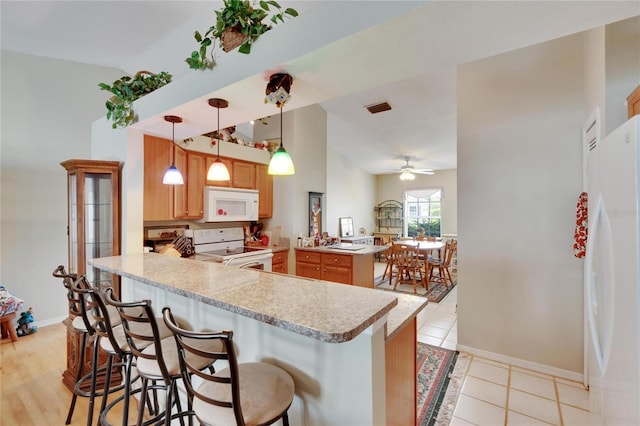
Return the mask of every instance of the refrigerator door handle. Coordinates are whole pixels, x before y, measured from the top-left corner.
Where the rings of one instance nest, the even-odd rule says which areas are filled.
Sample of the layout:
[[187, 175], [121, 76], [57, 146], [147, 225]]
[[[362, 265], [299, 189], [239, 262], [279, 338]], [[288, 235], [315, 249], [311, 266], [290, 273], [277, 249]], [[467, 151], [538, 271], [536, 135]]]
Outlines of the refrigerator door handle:
[[[611, 228], [606, 208], [601, 195], [599, 194], [592, 222], [593, 226], [589, 230], [586, 254], [587, 275], [586, 280], [587, 309], [588, 323], [591, 339], [600, 371], [604, 375], [608, 362], [612, 344], [614, 316], [614, 294], [615, 275], [613, 257], [613, 242]], [[593, 253], [599, 233], [602, 233], [601, 244], [599, 250], [601, 271], [599, 276], [593, 269]], [[599, 332], [596, 317], [601, 318], [601, 327]], [[598, 300], [597, 294], [599, 289], [600, 286], [602, 300]]]

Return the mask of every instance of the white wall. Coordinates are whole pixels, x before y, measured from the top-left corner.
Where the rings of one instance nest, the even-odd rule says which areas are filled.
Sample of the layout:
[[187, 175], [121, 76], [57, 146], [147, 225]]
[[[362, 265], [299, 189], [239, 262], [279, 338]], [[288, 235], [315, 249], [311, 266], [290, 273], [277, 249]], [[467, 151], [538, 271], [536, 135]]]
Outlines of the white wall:
[[65, 291], [60, 280], [52, 277], [51, 273], [60, 263], [68, 267], [67, 242], [67, 204], [66, 171], [58, 164], [70, 158], [82, 159], [91, 158], [91, 123], [106, 113], [104, 103], [109, 94], [96, 87], [101, 82], [111, 82], [124, 74], [119, 70], [8, 52], [3, 50], [1, 54], [2, 117], [0, 155], [0, 260], [0, 283], [26, 302], [25, 309], [32, 305], [36, 321], [39, 325], [66, 317], [67, 311]]
[[375, 204], [379, 203], [386, 200], [394, 200], [402, 202], [404, 191], [411, 189], [436, 188], [442, 188], [444, 196], [442, 206], [442, 225], [441, 230], [442, 234], [458, 234], [458, 214], [457, 169], [449, 169], [447, 170], [439, 170], [432, 175], [416, 175], [415, 181], [401, 181], [398, 174], [379, 175], [376, 177], [377, 187], [377, 197]]
[[[332, 148], [327, 147], [327, 163], [326, 230], [333, 236], [339, 236], [339, 217], [353, 217], [354, 229], [357, 236], [359, 228], [364, 228], [367, 235], [371, 235], [375, 231], [374, 210], [376, 195], [375, 176], [368, 174]], [[331, 138], [336, 136], [331, 134], [331, 127], [329, 124], [329, 132]]]
[[574, 257], [572, 249], [576, 200], [581, 191], [581, 131], [585, 113], [583, 58], [583, 36], [575, 35], [460, 66], [458, 72], [458, 262], [458, 345], [574, 372], [582, 372], [583, 348], [582, 261]]

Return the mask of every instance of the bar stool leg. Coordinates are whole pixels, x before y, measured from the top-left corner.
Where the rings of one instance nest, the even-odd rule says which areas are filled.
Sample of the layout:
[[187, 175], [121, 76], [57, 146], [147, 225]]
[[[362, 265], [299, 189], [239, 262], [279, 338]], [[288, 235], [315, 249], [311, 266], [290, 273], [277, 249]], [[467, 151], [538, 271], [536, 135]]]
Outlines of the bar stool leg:
[[[84, 363], [87, 334], [88, 333], [84, 332], [82, 334], [80, 346], [81, 349], [77, 367], [76, 378], [75, 383], [78, 383], [82, 377], [82, 371]], [[78, 395], [74, 390], [71, 403], [68, 411], [68, 415], [65, 422], [68, 426], [71, 422], [75, 407]]]

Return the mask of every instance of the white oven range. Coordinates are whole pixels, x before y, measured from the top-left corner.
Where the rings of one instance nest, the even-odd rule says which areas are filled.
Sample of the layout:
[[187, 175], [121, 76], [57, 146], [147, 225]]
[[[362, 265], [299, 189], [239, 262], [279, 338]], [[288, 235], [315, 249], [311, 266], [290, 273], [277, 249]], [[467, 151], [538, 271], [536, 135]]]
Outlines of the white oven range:
[[185, 231], [185, 235], [192, 238], [196, 260], [213, 261], [228, 265], [244, 268], [260, 269], [266, 271], [272, 271], [272, 260], [273, 254], [271, 248], [261, 247], [245, 247], [244, 242], [244, 231], [242, 227], [235, 227], [233, 228], [201, 229], [193, 229]]

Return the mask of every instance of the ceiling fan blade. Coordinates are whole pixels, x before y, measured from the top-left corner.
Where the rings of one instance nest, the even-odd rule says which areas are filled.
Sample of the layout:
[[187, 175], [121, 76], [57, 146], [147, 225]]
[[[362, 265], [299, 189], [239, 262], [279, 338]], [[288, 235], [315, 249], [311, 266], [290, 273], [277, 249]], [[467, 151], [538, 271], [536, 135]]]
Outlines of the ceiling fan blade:
[[413, 173], [429, 175], [433, 175], [434, 174], [434, 170], [432, 169], [415, 169], [414, 168]]

